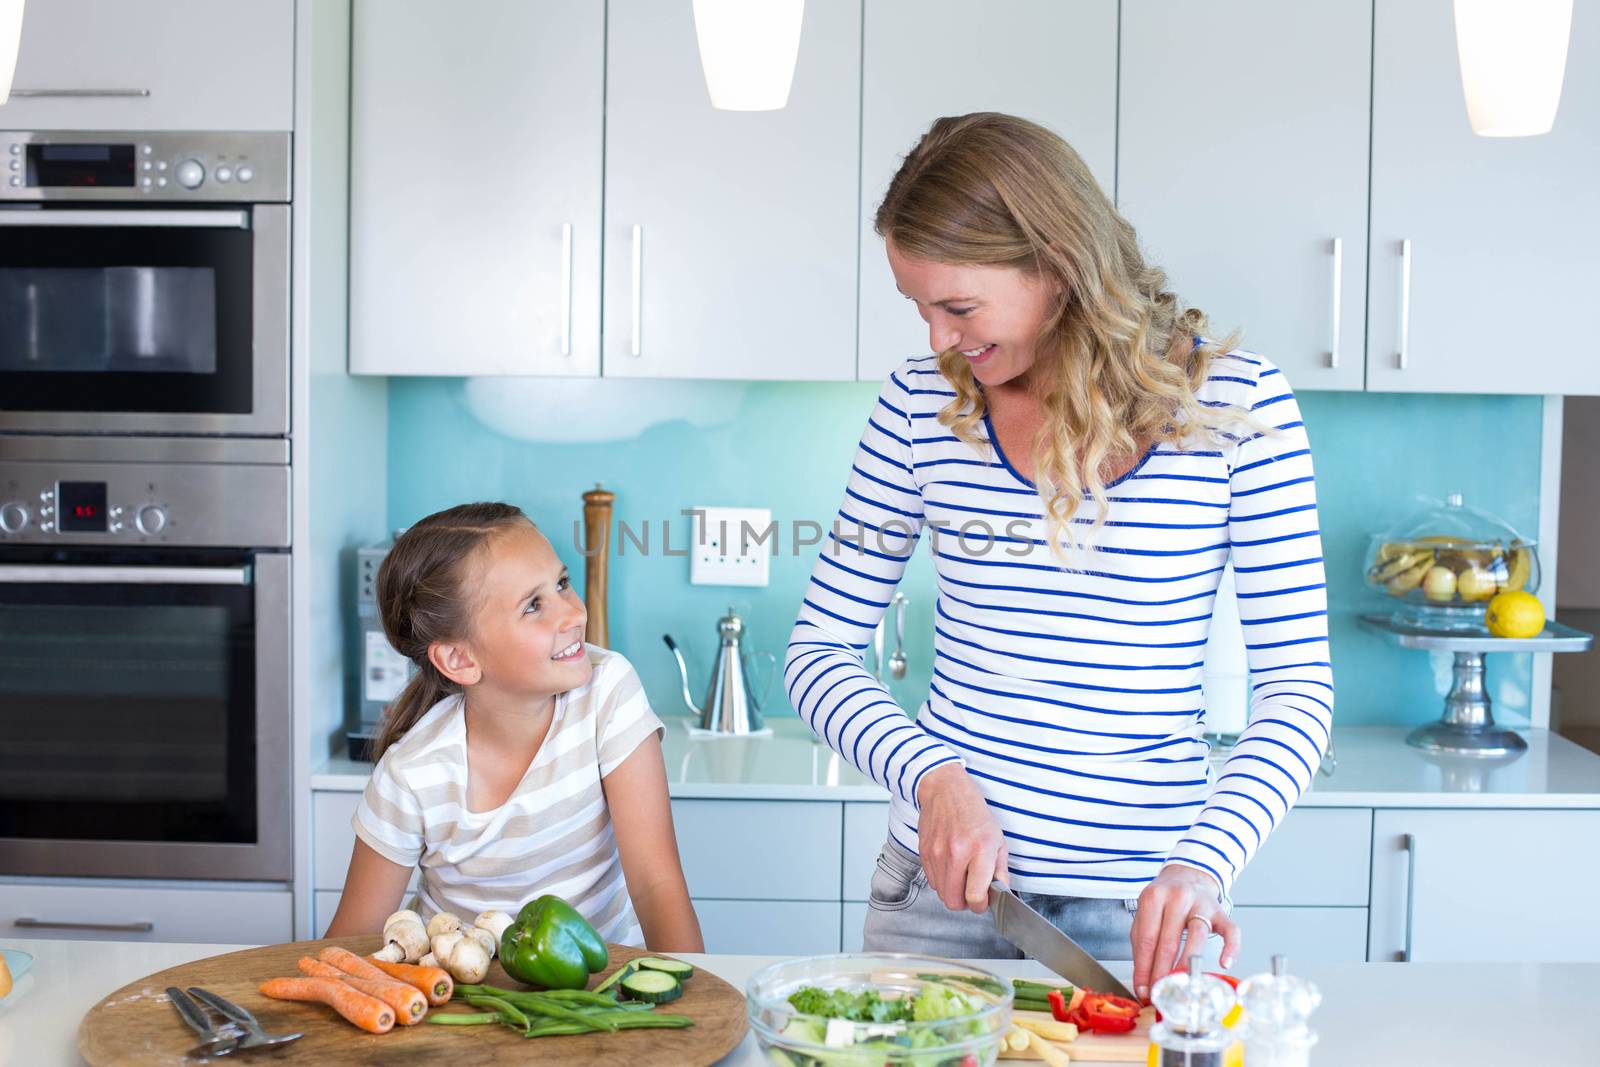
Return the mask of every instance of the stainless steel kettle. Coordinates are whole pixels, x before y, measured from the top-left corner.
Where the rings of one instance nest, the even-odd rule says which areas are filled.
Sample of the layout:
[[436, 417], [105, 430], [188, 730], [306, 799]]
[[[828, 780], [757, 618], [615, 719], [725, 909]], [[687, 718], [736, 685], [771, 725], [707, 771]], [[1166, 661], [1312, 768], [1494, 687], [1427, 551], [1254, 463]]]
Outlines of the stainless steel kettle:
[[772, 671], [759, 699], [753, 694], [749, 685], [747, 655], [741, 650], [741, 639], [744, 627], [742, 620], [730, 606], [727, 614], [718, 621], [719, 649], [713, 668], [704, 707], [697, 705], [690, 694], [687, 666], [677, 644], [669, 634], [663, 634], [663, 640], [675, 658], [681, 676], [684, 700], [688, 709], [697, 716], [701, 729], [730, 734], [747, 734], [764, 728], [759, 705], [766, 699], [777, 672], [777, 658], [770, 652], [751, 653], [755, 658], [766, 657], [771, 663]]

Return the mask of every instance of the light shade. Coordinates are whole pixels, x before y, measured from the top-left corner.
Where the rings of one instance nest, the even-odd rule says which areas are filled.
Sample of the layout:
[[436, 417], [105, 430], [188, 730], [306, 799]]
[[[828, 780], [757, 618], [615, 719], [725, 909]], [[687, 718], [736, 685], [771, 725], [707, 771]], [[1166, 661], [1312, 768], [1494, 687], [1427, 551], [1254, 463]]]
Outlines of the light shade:
[[1560, 98], [1570, 34], [1573, 0], [1454, 0], [1456, 35], [1463, 87], [1469, 118], [1474, 131], [1481, 136], [1506, 137], [1544, 134], [1552, 128]]
[[777, 110], [786, 106], [794, 73], [803, 18], [804, 0], [693, 0], [695, 26], [702, 66], [712, 105], [719, 109], [739, 111]]
[[0, 105], [4, 105], [10, 97], [20, 41], [24, 4], [24, 0], [0, 0]]

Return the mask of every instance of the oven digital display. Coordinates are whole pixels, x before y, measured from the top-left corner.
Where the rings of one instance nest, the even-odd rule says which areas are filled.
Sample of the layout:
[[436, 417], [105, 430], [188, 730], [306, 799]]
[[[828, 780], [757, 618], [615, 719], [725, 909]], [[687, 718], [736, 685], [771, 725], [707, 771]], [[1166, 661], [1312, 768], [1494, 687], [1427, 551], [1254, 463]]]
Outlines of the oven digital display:
[[61, 532], [107, 532], [107, 484], [103, 482], [59, 482], [57, 488], [58, 528]]
[[27, 145], [28, 185], [32, 187], [131, 187], [135, 185], [135, 152], [133, 144], [45, 144], [33, 143]]

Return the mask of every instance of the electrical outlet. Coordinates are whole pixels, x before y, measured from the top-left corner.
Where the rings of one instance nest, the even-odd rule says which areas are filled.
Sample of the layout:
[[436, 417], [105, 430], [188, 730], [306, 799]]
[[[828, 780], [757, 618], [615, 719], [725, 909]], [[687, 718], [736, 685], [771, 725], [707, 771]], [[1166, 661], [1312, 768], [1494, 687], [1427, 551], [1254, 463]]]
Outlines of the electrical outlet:
[[764, 586], [769, 585], [769, 562], [778, 540], [771, 526], [771, 512], [767, 509], [712, 507], [699, 507], [690, 518], [691, 584], [704, 585]]

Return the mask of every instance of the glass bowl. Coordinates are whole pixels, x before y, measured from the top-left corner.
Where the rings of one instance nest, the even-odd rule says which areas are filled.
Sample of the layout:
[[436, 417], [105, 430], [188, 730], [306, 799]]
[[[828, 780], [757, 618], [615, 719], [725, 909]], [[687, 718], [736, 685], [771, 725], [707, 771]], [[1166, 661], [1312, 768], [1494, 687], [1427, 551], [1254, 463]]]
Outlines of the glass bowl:
[[1366, 558], [1366, 582], [1402, 604], [1395, 612], [1396, 621], [1426, 629], [1485, 632], [1484, 613], [1487, 602], [1500, 591], [1537, 591], [1540, 573], [1535, 540], [1524, 537], [1500, 517], [1464, 504], [1461, 494], [1451, 494], [1442, 506], [1434, 506], [1414, 515], [1388, 531], [1373, 536]]
[[[746, 992], [751, 1027], [770, 1062], [781, 1067], [882, 1067], [886, 1065], [926, 1067], [988, 1067], [994, 1063], [1011, 1020], [1012, 983], [994, 974], [950, 959], [893, 953], [820, 955], [773, 964], [751, 975]], [[978, 1010], [933, 1020], [901, 1022], [852, 1022], [799, 1012], [789, 1001], [790, 995], [805, 987], [857, 993], [874, 990], [886, 1000], [918, 996], [925, 988], [952, 982], [965, 983], [988, 992], [995, 1000], [969, 995]]]

